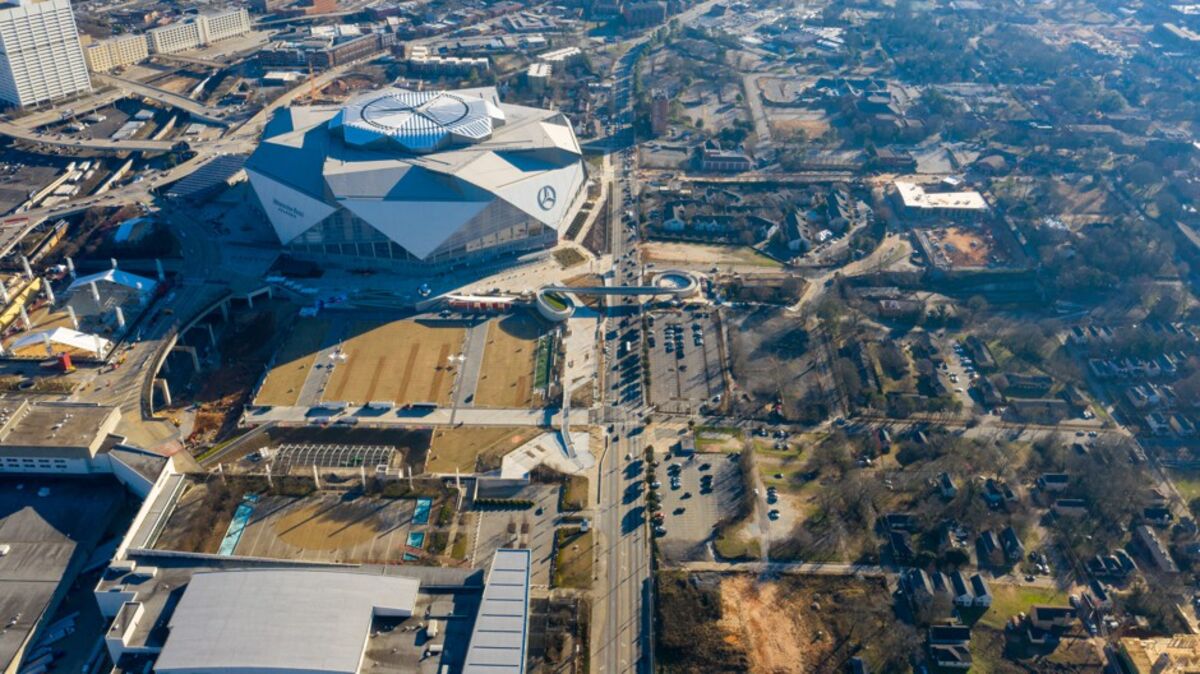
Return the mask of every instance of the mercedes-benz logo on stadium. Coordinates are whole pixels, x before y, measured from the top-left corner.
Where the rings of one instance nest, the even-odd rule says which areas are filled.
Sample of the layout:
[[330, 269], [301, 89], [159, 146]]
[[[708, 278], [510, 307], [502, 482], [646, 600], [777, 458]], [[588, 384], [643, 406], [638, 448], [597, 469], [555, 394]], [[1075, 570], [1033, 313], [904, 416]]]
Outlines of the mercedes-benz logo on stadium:
[[556, 192], [552, 186], [546, 185], [539, 190], [537, 197], [538, 204], [541, 209], [548, 211], [555, 206], [557, 199]]

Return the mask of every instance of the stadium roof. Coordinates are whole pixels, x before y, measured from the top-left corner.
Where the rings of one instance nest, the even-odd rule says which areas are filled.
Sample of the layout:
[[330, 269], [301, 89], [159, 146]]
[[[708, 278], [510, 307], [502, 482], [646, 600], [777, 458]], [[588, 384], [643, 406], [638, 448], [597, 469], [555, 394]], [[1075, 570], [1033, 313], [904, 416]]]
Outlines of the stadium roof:
[[499, 106], [483, 97], [462, 95], [443, 91], [415, 91], [391, 88], [358, 96], [329, 121], [330, 130], [340, 130], [344, 141], [352, 146], [369, 147], [391, 144], [398, 149], [419, 153], [434, 152], [451, 143], [471, 143], [490, 138], [494, 127], [504, 124], [504, 114]]
[[326, 106], [280, 108], [264, 129], [262, 141], [245, 166], [250, 183], [282, 243], [289, 244], [342, 207], [418, 258], [454, 245], [456, 233], [470, 234], [473, 220], [477, 229], [529, 219], [558, 230], [585, 180], [580, 148], [567, 118], [560, 112], [501, 103], [494, 87], [443, 92], [414, 92], [390, 88], [364, 95], [343, 108]]
[[198, 573], [192, 577], [169, 623], [170, 633], [154, 669], [166, 673], [189, 673], [258, 671], [355, 674], [359, 668], [374, 616], [411, 616], [414, 610], [420, 584], [416, 579], [336, 570], [278, 569], [244, 569]]
[[462, 674], [522, 674], [525, 670], [529, 604], [529, 582], [531, 554], [529, 549], [500, 549], [495, 553], [473, 630]]

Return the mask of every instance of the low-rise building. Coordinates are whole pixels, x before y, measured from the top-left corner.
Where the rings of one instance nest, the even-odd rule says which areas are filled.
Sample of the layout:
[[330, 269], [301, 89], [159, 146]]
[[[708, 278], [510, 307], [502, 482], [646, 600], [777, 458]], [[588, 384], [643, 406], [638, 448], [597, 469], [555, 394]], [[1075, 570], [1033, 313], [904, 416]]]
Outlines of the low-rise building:
[[700, 163], [702, 171], [731, 173], [749, 171], [752, 167], [752, 162], [745, 154], [733, 151], [714, 149], [704, 149]]
[[114, 37], [92, 43], [85, 48], [85, 54], [89, 68], [92, 72], [101, 73], [106, 73], [118, 68], [139, 63], [146, 60], [149, 56], [149, 46], [146, 36], [141, 34], [129, 34]]
[[914, 219], [928, 219], [932, 218], [969, 220], [981, 217], [988, 209], [988, 204], [981, 194], [975, 191], [943, 192], [927, 192], [923, 185], [905, 181], [897, 181], [893, 183], [897, 205], [902, 215]]
[[150, 50], [155, 53], [169, 54], [203, 47], [218, 41], [248, 33], [252, 27], [247, 10], [238, 8], [216, 13], [200, 14], [189, 19], [150, 30], [147, 34]]

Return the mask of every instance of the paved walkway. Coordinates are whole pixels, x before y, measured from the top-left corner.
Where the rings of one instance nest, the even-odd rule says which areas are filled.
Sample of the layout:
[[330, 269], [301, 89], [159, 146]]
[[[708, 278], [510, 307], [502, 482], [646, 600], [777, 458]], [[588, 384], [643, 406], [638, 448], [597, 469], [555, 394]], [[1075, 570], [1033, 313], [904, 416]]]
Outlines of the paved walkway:
[[817, 575], [885, 578], [895, 574], [879, 566], [837, 563], [789, 562], [723, 562], [700, 561], [683, 563], [682, 567], [690, 572], [753, 573], [764, 575]]
[[490, 321], [480, 321], [467, 328], [463, 346], [463, 360], [460, 368], [456, 391], [454, 399], [456, 408], [470, 404], [476, 391], [485, 350]]
[[[336, 421], [347, 418], [357, 418], [358, 422], [349, 422], [371, 427], [388, 426], [426, 427], [444, 425], [491, 426], [559, 426], [561, 412], [557, 410], [514, 408], [458, 408], [444, 407], [430, 411], [393, 409], [388, 411], [372, 410], [365, 406], [351, 406], [340, 412], [327, 411], [305, 406], [278, 406], [256, 409], [246, 413], [242, 419], [243, 424], [261, 425], [272, 421], [282, 425], [304, 425], [312, 423], [317, 419]], [[590, 423], [591, 411], [587, 409], [572, 409], [569, 423], [583, 426]]]

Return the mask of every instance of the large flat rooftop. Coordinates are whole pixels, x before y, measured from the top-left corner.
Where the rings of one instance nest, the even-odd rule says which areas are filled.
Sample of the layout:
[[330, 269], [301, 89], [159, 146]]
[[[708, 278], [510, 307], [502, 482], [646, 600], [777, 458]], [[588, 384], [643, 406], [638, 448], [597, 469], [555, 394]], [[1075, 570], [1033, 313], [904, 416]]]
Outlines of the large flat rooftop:
[[0, 455], [4, 455], [6, 449], [28, 456], [32, 450], [48, 450], [56, 456], [62, 455], [66, 458], [88, 458], [90, 449], [117, 423], [113, 418], [119, 419], [119, 410], [112, 407], [70, 404], [36, 403], [22, 402], [18, 404], [0, 406]]
[[[273, 599], [261, 602], [261, 612], [279, 614], [268, 630], [278, 632], [271, 640], [272, 645], [303, 638], [313, 641], [312, 629], [328, 636], [347, 627], [318, 621], [332, 610], [353, 612], [355, 644], [352, 648], [348, 632], [340, 650], [355, 650], [358, 674], [436, 674], [442, 664], [449, 664], [457, 671], [463, 660], [483, 581], [481, 570], [410, 566], [367, 565], [346, 567], [230, 558], [223, 559], [135, 554], [129, 558], [137, 567], [132, 571], [111, 567], [97, 586], [97, 592], [132, 591], [143, 607], [144, 615], [127, 636], [130, 646], [168, 647], [162, 652], [185, 650], [199, 671], [207, 668], [202, 661], [227, 659], [233, 655], [210, 650], [213, 645], [229, 643], [231, 622], [204, 617], [183, 605], [195, 578], [211, 578], [223, 571], [254, 575], [260, 573], [279, 582], [273, 587], [259, 587], [251, 593], [270, 594]], [[319, 595], [334, 592], [337, 584], [364, 578], [381, 586], [408, 578], [414, 593], [403, 598], [412, 615], [364, 614], [343, 603], [329, 610], [302, 609], [293, 604], [310, 602]], [[209, 613], [230, 602], [202, 596], [208, 592], [201, 585], [197, 599]], [[123, 671], [140, 671], [148, 661], [123, 658], [117, 667]], [[444, 644], [442, 656], [424, 657], [430, 644]], [[432, 637], [421, 629], [432, 620], [438, 620], [438, 636]], [[245, 652], [252, 644], [243, 640], [239, 647]], [[159, 662], [159, 666], [171, 668], [172, 662]], [[176, 636], [183, 640], [173, 645], [169, 642]]]
[[43, 615], [55, 602], [60, 588], [68, 586], [105, 531], [124, 495], [122, 487], [114, 480], [105, 478], [87, 479], [42, 479], [30, 477], [0, 479], [0, 544], [9, 546], [8, 553], [0, 558], [0, 621], [16, 621], [0, 634], [0, 663], [6, 665], [18, 654]]

